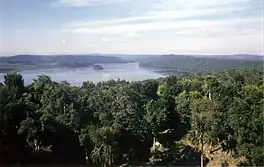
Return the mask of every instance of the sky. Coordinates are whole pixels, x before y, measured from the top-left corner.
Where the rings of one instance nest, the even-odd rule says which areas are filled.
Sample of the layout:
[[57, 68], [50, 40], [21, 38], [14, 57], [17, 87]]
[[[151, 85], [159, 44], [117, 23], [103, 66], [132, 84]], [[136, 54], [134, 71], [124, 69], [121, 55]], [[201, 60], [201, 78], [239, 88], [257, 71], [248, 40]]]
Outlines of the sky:
[[9, 54], [75, 54], [98, 53], [149, 53], [200, 54], [235, 54], [242, 53], [263, 55], [263, 0], [0, 0], [0, 55]]

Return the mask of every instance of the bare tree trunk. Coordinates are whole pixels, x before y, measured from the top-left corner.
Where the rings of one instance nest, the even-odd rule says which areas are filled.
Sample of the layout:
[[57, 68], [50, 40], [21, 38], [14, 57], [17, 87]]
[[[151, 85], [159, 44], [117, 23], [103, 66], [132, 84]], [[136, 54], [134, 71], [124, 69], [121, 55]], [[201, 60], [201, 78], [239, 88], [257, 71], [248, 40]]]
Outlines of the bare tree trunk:
[[204, 129], [202, 125], [202, 129], [201, 140], [201, 167], [205, 166], [203, 164], [203, 143], [204, 145], [203, 140], [203, 133], [204, 133], [203, 129]]
[[203, 154], [201, 154], [201, 167], [203, 167]]

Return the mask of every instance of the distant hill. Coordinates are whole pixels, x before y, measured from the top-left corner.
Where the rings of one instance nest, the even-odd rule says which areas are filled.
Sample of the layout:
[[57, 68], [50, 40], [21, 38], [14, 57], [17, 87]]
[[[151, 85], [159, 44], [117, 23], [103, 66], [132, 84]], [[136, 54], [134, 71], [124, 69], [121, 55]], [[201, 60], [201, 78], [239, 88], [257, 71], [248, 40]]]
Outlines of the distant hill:
[[212, 56], [216, 58], [229, 59], [234, 59], [249, 60], [264, 60], [264, 56], [259, 55], [247, 54], [237, 54], [233, 55], [222, 55]]
[[263, 67], [264, 56], [256, 55], [245, 54], [225, 55], [192, 55], [194, 56], [186, 55], [177, 55], [173, 54], [165, 55], [159, 55], [135, 54], [137, 55], [129, 54], [101, 54], [79, 55], [25, 55], [18, 55], [7, 57], [0, 57], [0, 72], [17, 71], [32, 69], [46, 68], [65, 67], [73, 68], [78, 67], [86, 67], [90, 66], [94, 64], [117, 63], [125, 63], [129, 62], [138, 61], [141, 67], [149, 68], [153, 68], [160, 72], [165, 73], [200, 72], [213, 71], [217, 71], [226, 69], [241, 68], [256, 68]]
[[126, 62], [125, 60], [120, 58], [111, 56], [87, 55], [56, 55], [52, 56], [46, 55], [14, 55], [16, 56], [4, 57], [0, 58], [0, 62], [11, 63], [22, 63], [20, 64], [27, 63], [33, 64], [40, 63], [46, 63], [50, 62], [54, 63], [55, 62], [59, 63], [68, 62], [77, 62], [96, 63], [122, 63]]
[[59, 67], [85, 67], [89, 66], [93, 64], [117, 63], [126, 63], [130, 61], [123, 59], [119, 57], [110, 56], [96, 55], [42, 55], [14, 55], [16, 56], [4, 57], [0, 57], [0, 72], [6, 72], [14, 70], [15, 71], [20, 71], [26, 69], [46, 68]]
[[158, 55], [144, 54], [115, 54], [117, 55], [112, 55], [118, 57], [119, 57], [126, 60], [131, 61], [140, 61], [140, 60], [148, 58], [149, 60], [149, 58], [153, 58], [161, 56], [162, 55]]
[[165, 73], [169, 73], [194, 72], [205, 72], [218, 71], [227, 69], [246, 68], [259, 68], [263, 67], [263, 62], [261, 58], [257, 57], [249, 57], [252, 59], [239, 57], [235, 55], [234, 57], [228, 56], [197, 56], [179, 55], [175, 55], [171, 54], [169, 55], [164, 55], [156, 57], [146, 59], [142, 59], [140, 62], [140, 66], [142, 67], [151, 68], [157, 69], [157, 71], [161, 71]]

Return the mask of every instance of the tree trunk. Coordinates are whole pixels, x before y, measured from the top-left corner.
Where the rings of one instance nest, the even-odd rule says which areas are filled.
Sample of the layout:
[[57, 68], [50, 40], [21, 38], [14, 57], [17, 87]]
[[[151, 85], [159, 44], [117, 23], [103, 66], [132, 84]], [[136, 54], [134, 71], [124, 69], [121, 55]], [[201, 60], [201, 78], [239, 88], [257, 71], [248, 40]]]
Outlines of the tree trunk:
[[203, 129], [204, 129], [202, 125], [202, 129], [201, 140], [201, 167], [205, 166], [203, 164], [203, 143], [204, 145], [203, 140], [203, 133], [204, 133]]
[[203, 154], [201, 154], [201, 167], [203, 167]]

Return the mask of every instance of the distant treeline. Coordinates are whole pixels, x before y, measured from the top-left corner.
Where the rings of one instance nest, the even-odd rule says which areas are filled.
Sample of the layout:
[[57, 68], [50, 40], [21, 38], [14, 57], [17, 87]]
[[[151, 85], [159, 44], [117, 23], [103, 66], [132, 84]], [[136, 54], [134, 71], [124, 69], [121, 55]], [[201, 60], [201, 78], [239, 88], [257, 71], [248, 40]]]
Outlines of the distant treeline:
[[0, 72], [17, 71], [21, 71], [29, 69], [48, 68], [65, 67], [69, 68], [82, 67], [87, 67], [94, 64], [99, 63], [125, 63], [130, 61], [128, 61], [118, 57], [109, 56], [105, 56], [81, 55], [62, 55], [58, 56], [54, 55], [53, 56], [43, 55], [15, 55], [17, 56], [4, 57], [0, 58]]
[[126, 63], [135, 61], [139, 62], [141, 67], [149, 68], [154, 69], [158, 72], [166, 74], [176, 74], [197, 73], [204, 72], [221, 71], [225, 69], [252, 68], [263, 68], [263, 56], [251, 55], [224, 55], [222, 56], [200, 57], [181, 55], [158, 55], [154, 56], [148, 55], [143, 56], [131, 55], [15, 55], [17, 56], [4, 57], [0, 57], [0, 73], [4, 73], [12, 71], [16, 71], [16, 72], [25, 70], [58, 68], [69, 68], [88, 67], [94, 64], [111, 63]]
[[257, 58], [253, 59], [236, 59], [216, 57], [196, 57], [192, 56], [172, 55], [166, 55], [162, 56], [157, 56], [152, 58], [144, 59], [140, 60], [140, 66], [143, 67], [150, 68], [154, 68], [163, 73], [176, 73], [176, 74], [185, 72], [196, 73], [205, 72], [222, 71], [226, 69], [231, 69], [252, 68], [257, 68], [262, 69], [264, 64], [263, 59], [262, 60], [260, 55], [257, 60]]

